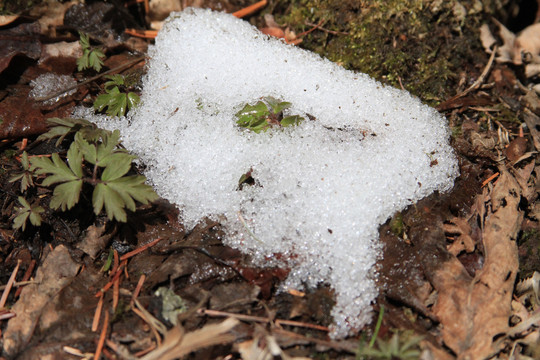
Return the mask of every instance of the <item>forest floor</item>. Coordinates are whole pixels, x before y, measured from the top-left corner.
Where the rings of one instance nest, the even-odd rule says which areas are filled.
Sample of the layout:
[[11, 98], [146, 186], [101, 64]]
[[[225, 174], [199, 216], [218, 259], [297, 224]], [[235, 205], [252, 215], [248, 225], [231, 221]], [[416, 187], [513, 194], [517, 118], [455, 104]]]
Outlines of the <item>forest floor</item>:
[[[540, 171], [537, 164], [540, 147], [540, 100], [533, 88], [537, 79], [524, 64], [512, 57], [512, 36], [501, 31], [498, 46], [511, 54], [506, 61], [483, 49], [479, 27], [487, 23], [496, 39], [499, 32], [494, 16], [516, 32], [537, 21], [535, 1], [490, 8], [487, 1], [375, 1], [369, 4], [357, 1], [269, 1], [265, 7], [244, 17], [251, 23], [296, 45], [316, 52], [349, 69], [366, 72], [384, 83], [409, 90], [445, 115], [452, 131], [451, 143], [459, 159], [460, 175], [450, 193], [431, 195], [392, 217], [378, 232], [385, 252], [377, 266], [380, 294], [375, 303], [373, 322], [353, 337], [338, 341], [328, 338], [334, 295], [330, 286], [287, 293], [275, 291], [289, 270], [253, 267], [247, 256], [222, 244], [224, 234], [219, 222], [208, 220], [189, 230], [179, 221], [176, 207], [162, 199], [138, 205], [136, 211], [127, 211], [127, 222], [112, 221], [104, 214], [93, 214], [91, 194], [84, 184], [79, 201], [67, 212], [50, 203], [55, 194], [28, 166], [29, 158], [59, 153], [64, 159], [73, 136], [68, 134], [63, 141], [37, 139], [49, 130], [48, 118], [68, 119], [76, 105], [91, 107], [98, 95], [104, 92], [105, 70], [136, 79], [125, 87], [136, 93], [150, 39], [141, 38], [149, 20], [161, 20], [170, 9], [144, 8], [144, 2], [90, 1], [77, 6], [78, 1], [14, 1], [0, 9], [7, 16], [0, 16], [0, 285], [1, 358], [36, 359], [171, 359], [184, 357], [195, 359], [333, 359], [337, 358], [376, 359], [531, 359], [540, 358], [540, 242], [538, 190]], [[50, 72], [71, 77], [80, 84], [68, 95], [41, 102], [30, 96], [35, 78]], [[77, 59], [82, 55], [79, 31], [90, 34], [91, 49], [99, 48], [104, 54], [103, 70], [77, 70]], [[235, 13], [252, 1], [204, 0], [181, 3]], [[536, 48], [527, 60], [533, 66], [540, 49]]]

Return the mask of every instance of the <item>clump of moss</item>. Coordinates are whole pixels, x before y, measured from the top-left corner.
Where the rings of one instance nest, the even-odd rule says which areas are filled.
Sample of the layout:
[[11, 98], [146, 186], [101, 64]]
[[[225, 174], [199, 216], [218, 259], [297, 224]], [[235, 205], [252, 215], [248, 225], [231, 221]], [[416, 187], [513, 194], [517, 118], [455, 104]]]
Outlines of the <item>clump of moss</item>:
[[403, 216], [401, 212], [395, 214], [392, 218], [390, 222], [390, 229], [391, 231], [395, 236], [402, 237], [405, 231], [405, 226], [403, 220]]
[[403, 87], [432, 105], [436, 104], [453, 94], [458, 79], [456, 75], [465, 63], [472, 63], [474, 50], [482, 52], [478, 38], [477, 29], [487, 12], [480, 1], [440, 1], [394, 0], [352, 1], [328, 0], [300, 0], [285, 2], [279, 0], [277, 6], [282, 3], [286, 6], [285, 15], [277, 22], [286, 23], [298, 32], [309, 30], [315, 24], [322, 22], [322, 27], [329, 31], [318, 30], [312, 32], [305, 37], [302, 46], [316, 52], [349, 69], [366, 73], [380, 81], [396, 87]]

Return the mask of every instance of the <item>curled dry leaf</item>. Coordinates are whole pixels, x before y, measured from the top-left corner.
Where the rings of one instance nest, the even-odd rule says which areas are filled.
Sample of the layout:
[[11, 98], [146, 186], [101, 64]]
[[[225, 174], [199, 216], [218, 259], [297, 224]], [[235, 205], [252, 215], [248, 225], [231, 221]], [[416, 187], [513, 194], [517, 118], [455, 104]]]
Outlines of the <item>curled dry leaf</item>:
[[[527, 27], [517, 35], [510, 31], [501, 23], [494, 19], [498, 29], [498, 35], [503, 45], [497, 48], [496, 61], [500, 63], [512, 63], [519, 66], [524, 65], [526, 78], [530, 78], [540, 73], [540, 22]], [[494, 45], [497, 43], [497, 39], [490, 30], [488, 25], [485, 24], [480, 27], [480, 39], [485, 50], [488, 54], [492, 53]]]
[[0, 26], [3, 26], [8, 25], [13, 22], [19, 18], [19, 15], [1, 15], [0, 18]]
[[471, 227], [465, 219], [461, 218], [453, 218], [450, 224], [444, 224], [444, 232], [453, 235], [458, 235], [451, 245], [448, 247], [448, 251], [455, 256], [459, 255], [463, 251], [470, 253], [475, 250], [475, 243], [470, 235], [471, 231]]
[[183, 329], [179, 326], [175, 326], [166, 333], [163, 343], [159, 347], [142, 358], [142, 360], [170, 360], [180, 358], [194, 351], [207, 347], [219, 344], [229, 343], [235, 340], [236, 336], [229, 332], [240, 322], [237, 319], [229, 318], [218, 324], [209, 324], [200, 329], [191, 332], [185, 333]]
[[457, 258], [449, 258], [435, 273], [432, 279], [433, 285], [439, 293], [438, 298], [432, 310], [441, 322], [444, 343], [457, 354], [458, 359], [480, 359], [489, 358], [501, 350], [504, 335], [509, 331], [509, 319], [511, 315], [511, 305], [514, 282], [518, 269], [518, 259], [516, 239], [524, 214], [519, 210], [521, 195], [520, 185], [506, 169], [500, 168], [501, 176], [489, 195], [489, 200], [486, 207], [487, 214], [483, 228], [482, 235], [485, 253], [484, 267], [474, 277], [469, 276]]

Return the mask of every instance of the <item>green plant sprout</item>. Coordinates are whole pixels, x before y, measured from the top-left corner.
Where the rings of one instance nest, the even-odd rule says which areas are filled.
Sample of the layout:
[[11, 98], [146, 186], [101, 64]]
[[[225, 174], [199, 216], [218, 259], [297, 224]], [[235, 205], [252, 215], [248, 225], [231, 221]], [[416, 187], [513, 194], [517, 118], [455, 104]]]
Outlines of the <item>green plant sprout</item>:
[[58, 147], [62, 143], [66, 136], [70, 134], [75, 133], [83, 128], [88, 129], [94, 128], [94, 124], [89, 121], [84, 119], [70, 118], [50, 118], [46, 121], [52, 126], [49, 131], [39, 136], [36, 140], [39, 141], [47, 141], [52, 139], [58, 137], [58, 138], [54, 146]]
[[381, 360], [391, 360], [395, 359], [408, 360], [415, 360], [420, 358], [421, 352], [419, 348], [419, 344], [423, 337], [413, 335], [409, 332], [395, 332], [390, 339], [384, 340], [380, 339], [376, 339], [377, 347], [372, 347], [366, 346], [362, 347], [358, 350], [356, 359], [358, 360], [366, 358]]
[[79, 32], [80, 38], [80, 43], [82, 48], [83, 54], [77, 61], [78, 71], [85, 70], [91, 68], [98, 72], [100, 71], [103, 65], [103, 58], [105, 58], [105, 55], [101, 49], [93, 47], [91, 47], [90, 42], [88, 35], [81, 32]]
[[259, 101], [254, 105], [246, 104], [240, 111], [235, 114], [237, 118], [237, 124], [242, 127], [258, 133], [268, 130], [271, 126], [278, 126], [285, 127], [298, 124], [305, 119], [298, 115], [283, 116], [283, 111], [291, 107], [293, 105], [289, 102], [283, 102], [269, 96], [262, 99], [265, 101]]
[[129, 86], [124, 76], [118, 74], [105, 76], [111, 81], [107, 81], [104, 86], [105, 94], [100, 94], [96, 99], [94, 103], [94, 108], [98, 111], [102, 111], [107, 108], [106, 113], [110, 116], [124, 116], [127, 110], [136, 107], [140, 101], [140, 99], [138, 95], [132, 92], [121, 92], [119, 87], [125, 88]]
[[[92, 201], [94, 212], [97, 216], [105, 208], [108, 219], [126, 222], [127, 218], [125, 209], [136, 211], [135, 201], [146, 204], [157, 199], [157, 195], [150, 186], [145, 184], [146, 177], [138, 175], [127, 175], [131, 167], [132, 161], [137, 158], [118, 146], [120, 135], [117, 130], [113, 132], [89, 126], [84, 126], [77, 131], [67, 153], [67, 163], [61, 159], [58, 153], [51, 154], [51, 159], [44, 157], [31, 158], [31, 170], [37, 175], [46, 175], [41, 185], [46, 187], [55, 185], [50, 203], [51, 209], [69, 210], [79, 202], [80, 194], [85, 183], [93, 187]], [[64, 132], [53, 129], [45, 137]], [[79, 119], [74, 119], [72, 128], [80, 124]], [[58, 119], [54, 119], [55, 124], [61, 123]], [[62, 125], [65, 129], [70, 126]]]
[[21, 164], [24, 171], [14, 174], [9, 180], [10, 183], [15, 182], [21, 179], [21, 184], [20, 186], [21, 192], [25, 192], [28, 188], [34, 186], [32, 175], [30, 168], [29, 160], [28, 155], [26, 151], [24, 151], [21, 157]]
[[30, 223], [35, 226], [40, 226], [42, 221], [41, 215], [39, 215], [45, 211], [41, 206], [31, 206], [24, 197], [20, 196], [19, 195], [18, 200], [22, 207], [18, 208], [17, 212], [17, 216], [14, 218], [13, 227], [15, 230], [22, 228], [23, 231], [25, 231], [27, 221], [30, 220]]

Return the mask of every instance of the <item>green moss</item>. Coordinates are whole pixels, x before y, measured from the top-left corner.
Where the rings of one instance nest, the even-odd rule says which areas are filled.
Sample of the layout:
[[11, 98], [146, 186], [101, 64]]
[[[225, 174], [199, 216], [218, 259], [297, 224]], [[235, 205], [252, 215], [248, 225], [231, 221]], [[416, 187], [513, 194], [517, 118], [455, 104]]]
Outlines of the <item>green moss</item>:
[[473, 58], [473, 52], [480, 48], [477, 29], [485, 14], [478, 10], [478, 1], [444, 1], [435, 7], [435, 1], [405, 0], [374, 0], [370, 1], [308, 0], [284, 1], [278, 0], [278, 4], [286, 15], [276, 20], [280, 23], [286, 23], [298, 33], [311, 29], [313, 25], [322, 21], [322, 27], [332, 32], [316, 30], [305, 36], [301, 46], [316, 52], [349, 69], [366, 73], [384, 83], [397, 87], [403, 87], [427, 102], [433, 105], [452, 95], [457, 80], [456, 73], [462, 70], [462, 66]]
[[401, 237], [404, 233], [405, 228], [403, 220], [403, 216], [401, 212], [395, 214], [392, 218], [390, 222], [390, 229], [393, 234], [399, 237]]

